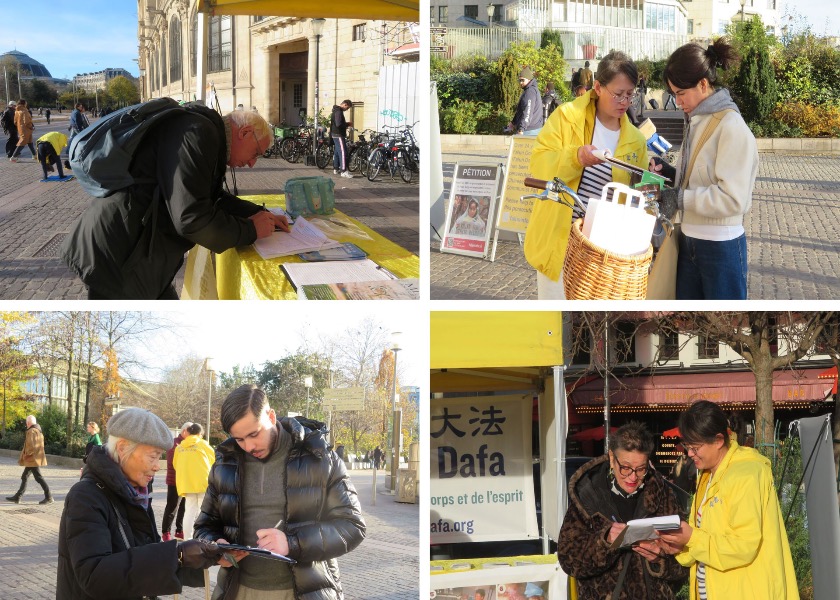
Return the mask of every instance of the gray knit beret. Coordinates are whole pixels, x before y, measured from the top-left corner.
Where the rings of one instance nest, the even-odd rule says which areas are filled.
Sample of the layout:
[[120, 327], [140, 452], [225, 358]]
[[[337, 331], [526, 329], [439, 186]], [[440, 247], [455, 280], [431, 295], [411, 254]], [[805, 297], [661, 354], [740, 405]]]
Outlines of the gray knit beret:
[[174, 441], [173, 436], [163, 421], [149, 410], [133, 407], [122, 410], [110, 418], [107, 424], [108, 434], [134, 442], [168, 450], [173, 446]]

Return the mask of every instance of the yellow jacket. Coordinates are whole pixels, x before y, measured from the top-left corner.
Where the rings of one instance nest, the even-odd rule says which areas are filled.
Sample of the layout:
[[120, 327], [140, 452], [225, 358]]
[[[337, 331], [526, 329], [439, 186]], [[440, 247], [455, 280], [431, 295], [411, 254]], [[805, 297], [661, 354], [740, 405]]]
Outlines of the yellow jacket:
[[174, 452], [172, 462], [176, 472], [176, 488], [180, 496], [193, 493], [199, 494], [205, 492], [208, 486], [208, 478], [211, 466], [215, 463], [215, 452], [211, 446], [198, 435], [192, 435], [184, 439]]
[[696, 570], [698, 561], [706, 564], [706, 584], [709, 598], [765, 599], [782, 600], [799, 599], [799, 593], [785, 527], [773, 483], [770, 461], [751, 448], [743, 447], [731, 441], [730, 446], [715, 474], [702, 507], [701, 528], [696, 527], [697, 506], [703, 499], [710, 472], [701, 471], [689, 519], [693, 532], [683, 551], [675, 556], [679, 563], [691, 567], [690, 599], [696, 600]]
[[46, 142], [51, 144], [55, 150], [56, 154], [60, 155], [62, 150], [67, 143], [67, 136], [60, 132], [53, 131], [45, 134], [38, 139], [36, 143]]
[[[533, 177], [548, 180], [558, 177], [574, 190], [578, 189], [583, 170], [577, 155], [579, 147], [591, 144], [594, 132], [597, 97], [593, 90], [585, 95], [558, 107], [549, 117], [536, 139], [530, 162], [530, 172]], [[554, 281], [558, 280], [564, 261], [572, 217], [571, 208], [557, 203], [537, 200], [534, 204], [527, 229], [524, 248], [526, 258], [533, 267]], [[619, 140], [614, 156], [619, 159], [646, 169], [648, 162], [646, 141], [643, 135], [629, 120], [626, 114], [621, 118]], [[630, 185], [631, 174], [613, 166], [612, 171], [613, 181]]]

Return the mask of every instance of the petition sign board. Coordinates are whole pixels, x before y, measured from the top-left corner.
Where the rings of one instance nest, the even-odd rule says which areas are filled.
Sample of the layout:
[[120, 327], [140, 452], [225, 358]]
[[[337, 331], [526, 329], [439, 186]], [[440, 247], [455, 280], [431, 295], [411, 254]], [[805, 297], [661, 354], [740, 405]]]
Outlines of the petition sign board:
[[442, 543], [529, 539], [538, 537], [531, 454], [531, 399], [517, 396], [481, 397], [433, 399], [431, 404], [430, 449], [431, 492], [430, 539], [432, 544]]

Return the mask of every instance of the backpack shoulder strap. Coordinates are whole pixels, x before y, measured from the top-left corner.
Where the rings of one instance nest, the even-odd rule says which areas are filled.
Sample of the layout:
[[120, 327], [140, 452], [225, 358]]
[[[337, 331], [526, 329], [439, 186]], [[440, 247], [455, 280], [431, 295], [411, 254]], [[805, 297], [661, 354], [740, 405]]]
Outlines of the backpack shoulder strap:
[[95, 482], [96, 487], [102, 491], [106, 497], [114, 512], [117, 520], [118, 529], [124, 544], [127, 550], [131, 549], [131, 545], [129, 541], [123, 525], [122, 518], [114, 503], [111, 495], [105, 487], [105, 486], [98, 482]]
[[692, 156], [684, 176], [680, 183], [681, 187], [685, 188], [692, 172], [695, 163], [700, 151], [716, 129], [726, 114], [734, 109], [725, 109], [712, 114], [709, 122], [698, 140], [696, 147], [692, 151]]

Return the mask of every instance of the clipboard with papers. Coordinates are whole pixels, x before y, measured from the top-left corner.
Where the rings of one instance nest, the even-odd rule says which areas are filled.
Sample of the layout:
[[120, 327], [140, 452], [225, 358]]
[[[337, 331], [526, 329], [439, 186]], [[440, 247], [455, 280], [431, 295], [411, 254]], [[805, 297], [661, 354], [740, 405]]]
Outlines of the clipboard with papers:
[[339, 247], [341, 243], [328, 238], [320, 229], [302, 217], [298, 217], [291, 229], [290, 232], [276, 231], [267, 237], [256, 240], [253, 245], [258, 254], [265, 259], [287, 256]]
[[284, 555], [278, 554], [266, 549], [236, 544], [218, 544], [218, 547], [226, 551], [230, 550], [235, 551], [245, 551], [250, 555], [262, 558], [281, 561], [291, 564], [296, 564], [296, 561]]
[[680, 517], [677, 515], [669, 515], [632, 520], [627, 522], [627, 526], [617, 537], [610, 546], [611, 551], [620, 548], [630, 547], [639, 542], [643, 541], [656, 539], [658, 537], [657, 532], [662, 532], [675, 531], [680, 529]]

